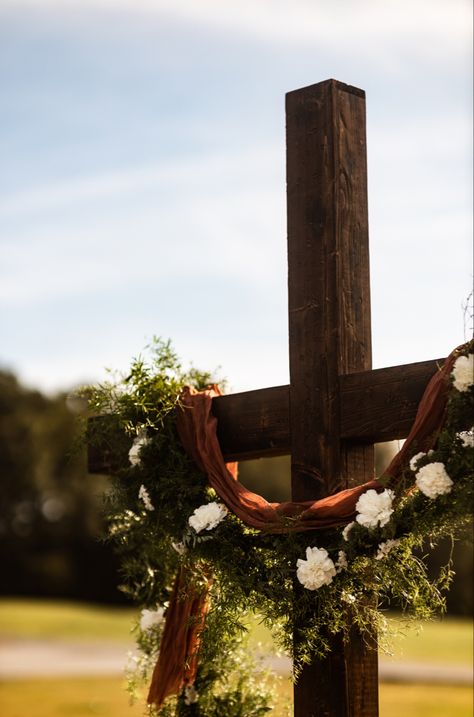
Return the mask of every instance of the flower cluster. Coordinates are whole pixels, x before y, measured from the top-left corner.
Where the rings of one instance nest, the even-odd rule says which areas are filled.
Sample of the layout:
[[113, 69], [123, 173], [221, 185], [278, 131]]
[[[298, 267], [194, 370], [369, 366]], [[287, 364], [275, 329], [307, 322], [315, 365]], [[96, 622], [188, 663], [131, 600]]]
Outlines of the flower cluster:
[[452, 370], [453, 384], [456, 389], [461, 392], [467, 391], [474, 383], [474, 354], [470, 353], [467, 356], [463, 355], [458, 357], [455, 362]]
[[222, 503], [212, 502], [197, 508], [189, 518], [188, 521], [189, 525], [198, 533], [204, 530], [209, 531], [213, 529], [224, 519], [228, 512], [227, 508]]
[[154, 511], [155, 509], [152, 503], [148, 492], [145, 486], [141, 483], [138, 494], [138, 498], [142, 501], [146, 510], [150, 511]]
[[306, 547], [306, 560], [302, 559], [297, 559], [297, 578], [302, 585], [309, 590], [316, 590], [323, 586], [331, 583], [333, 578], [336, 574], [336, 567], [329, 555], [326, 549], [315, 547]]
[[[292, 655], [295, 674], [314, 652], [322, 656], [328, 649], [327, 632], [348, 634], [353, 623], [367, 636], [384, 623], [374, 606], [392, 604], [419, 617], [431, 616], [443, 609], [443, 592], [449, 579], [449, 570], [432, 579], [417, 551], [428, 536], [433, 543], [462, 526], [468, 514], [474, 481], [472, 469], [474, 434], [472, 428], [472, 343], [455, 361], [451, 376], [446, 421], [431, 451], [420, 443], [398, 482], [385, 483], [382, 476], [377, 490], [369, 489], [359, 497], [352, 519], [345, 527], [311, 532], [266, 533], [254, 530], [229, 513], [204, 476], [186, 455], [177, 437], [174, 409], [182, 386], [196, 377], [182, 377], [165, 346], [156, 360], [157, 372], [135, 362], [122, 391], [112, 390], [122, 429], [137, 434], [129, 453], [129, 464], [116, 477], [116, 489], [111, 499], [110, 533], [123, 558], [125, 590], [144, 608], [139, 619], [138, 643], [150, 675], [155, 663], [163, 632], [162, 627], [178, 569], [190, 575], [193, 586], [210, 585], [209, 610], [201, 637], [197, 676], [156, 713], [162, 717], [199, 715], [231, 714], [237, 698], [246, 717], [260, 717], [269, 709], [254, 691], [245, 704], [246, 686], [241, 679], [241, 663], [230, 673], [235, 647], [242, 636], [242, 611], [257, 610], [268, 624], [277, 626], [280, 647]], [[295, 602], [292, 594], [295, 578], [303, 586]], [[106, 407], [111, 404], [110, 391], [98, 396]], [[297, 640], [293, 640], [293, 625], [303, 626]], [[206, 376], [197, 387], [210, 383]], [[100, 413], [101, 404], [98, 399], [95, 412]], [[239, 684], [237, 697], [233, 686]]]
[[441, 495], [450, 493], [453, 483], [447, 472], [443, 463], [437, 462], [433, 462], [421, 467], [416, 474], [416, 484], [420, 491], [430, 498], [434, 499]]
[[357, 516], [356, 521], [360, 524], [368, 528], [382, 527], [387, 524], [393, 512], [393, 502], [394, 494], [392, 490], [387, 489], [380, 493], [372, 489], [361, 495], [356, 505]]
[[139, 466], [141, 463], [141, 457], [140, 455], [142, 447], [148, 444], [150, 440], [147, 435], [146, 429], [139, 429], [136, 437], [133, 441], [132, 445], [128, 453], [129, 462], [133, 466]]

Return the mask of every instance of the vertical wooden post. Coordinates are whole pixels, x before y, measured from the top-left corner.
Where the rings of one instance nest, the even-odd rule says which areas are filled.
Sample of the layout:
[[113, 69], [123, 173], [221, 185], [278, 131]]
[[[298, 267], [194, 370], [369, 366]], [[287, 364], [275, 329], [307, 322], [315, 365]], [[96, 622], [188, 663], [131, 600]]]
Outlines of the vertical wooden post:
[[[370, 301], [369, 276], [365, 115], [365, 95], [363, 91], [332, 80], [287, 93], [287, 170], [290, 372], [290, 420], [292, 467], [292, 495], [294, 500], [316, 499], [373, 477], [373, 447], [343, 444], [340, 439], [339, 375], [371, 368]], [[344, 646], [340, 637], [336, 635], [330, 656], [305, 668], [295, 688], [295, 717], [374, 717], [378, 714], [377, 653], [366, 648], [358, 634], [354, 634], [350, 645]]]

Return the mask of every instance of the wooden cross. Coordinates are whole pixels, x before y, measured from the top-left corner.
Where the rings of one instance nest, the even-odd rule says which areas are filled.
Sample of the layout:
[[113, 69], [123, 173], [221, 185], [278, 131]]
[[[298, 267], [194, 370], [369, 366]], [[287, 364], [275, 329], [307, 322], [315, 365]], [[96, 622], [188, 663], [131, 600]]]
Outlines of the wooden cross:
[[[365, 92], [332, 79], [286, 94], [290, 385], [214, 398], [213, 411], [218, 419], [218, 438], [227, 461], [291, 454], [292, 500], [313, 500], [374, 478], [373, 443], [406, 437], [414, 419], [417, 405], [428, 381], [439, 366], [437, 360], [370, 371], [371, 367], [371, 339], [365, 116]], [[378, 670], [376, 649], [369, 649], [355, 630], [349, 644], [344, 645], [340, 636], [334, 636], [330, 655], [305, 667], [295, 688], [294, 717], [376, 717], [378, 713]], [[109, 472], [117, 459], [111, 454], [89, 450], [90, 472]]]

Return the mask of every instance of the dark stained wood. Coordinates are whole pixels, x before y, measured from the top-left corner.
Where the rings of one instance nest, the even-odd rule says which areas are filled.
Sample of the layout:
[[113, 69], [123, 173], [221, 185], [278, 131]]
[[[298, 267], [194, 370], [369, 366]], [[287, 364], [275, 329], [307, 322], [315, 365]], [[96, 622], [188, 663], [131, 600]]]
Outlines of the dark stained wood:
[[437, 359], [341, 376], [341, 436], [346, 439], [381, 442], [399, 439], [406, 437], [414, 421], [419, 402], [430, 379], [444, 363], [445, 359]]
[[[400, 439], [406, 437], [414, 421], [418, 405], [427, 384], [444, 360], [440, 359], [344, 375], [339, 377], [340, 393], [340, 438], [371, 443]], [[289, 385], [222, 396], [213, 400], [213, 413], [218, 419], [218, 436], [224, 456], [229, 460], [239, 460], [290, 453], [289, 408]]]
[[266, 456], [283, 455], [290, 453], [289, 426], [289, 385], [269, 388], [218, 397], [213, 399], [212, 410], [218, 421], [218, 436], [222, 451], [227, 460], [242, 460]]
[[[429, 380], [445, 359], [439, 359], [340, 376], [340, 434], [342, 439], [372, 443], [400, 439], [406, 437], [414, 420], [419, 401]], [[223, 396], [213, 399], [213, 413], [218, 419], [218, 436], [224, 456], [229, 461], [290, 454], [289, 407], [289, 386], [285, 385]], [[114, 439], [111, 435], [103, 445], [88, 445], [88, 464], [90, 473], [115, 473], [120, 467], [120, 456], [124, 454], [123, 443], [117, 435]], [[90, 420], [108, 420], [104, 417]]]
[[[290, 427], [292, 470], [292, 496], [294, 500], [318, 499], [344, 487], [369, 480], [374, 472], [373, 445], [343, 443], [340, 431], [341, 417], [339, 394], [340, 376], [351, 372], [369, 370], [371, 366], [371, 343], [365, 119], [364, 92], [330, 80], [288, 94], [286, 103], [287, 133], [287, 175], [289, 330], [290, 356]], [[340, 636], [335, 636], [329, 656], [305, 667], [295, 689], [295, 717], [375, 717], [378, 713], [378, 681], [374, 661], [360, 635], [353, 634], [351, 649], [346, 649]], [[356, 686], [364, 678], [364, 704], [352, 698]], [[355, 652], [358, 658], [357, 664], [351, 659]]]

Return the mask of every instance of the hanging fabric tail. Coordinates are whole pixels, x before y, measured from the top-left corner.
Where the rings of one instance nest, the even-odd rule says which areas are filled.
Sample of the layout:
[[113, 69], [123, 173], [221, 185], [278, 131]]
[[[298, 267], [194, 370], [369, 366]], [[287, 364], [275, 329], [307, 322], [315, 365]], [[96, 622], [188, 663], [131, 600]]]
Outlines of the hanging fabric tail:
[[185, 686], [194, 682], [198, 663], [197, 658], [200, 642], [200, 635], [203, 629], [208, 607], [208, 595], [213, 580], [209, 577], [205, 583], [196, 587], [192, 573], [181, 567], [176, 577], [167, 613], [158, 661], [155, 666], [147, 700], [149, 704], [154, 704], [159, 709], [167, 697], [179, 693]]

